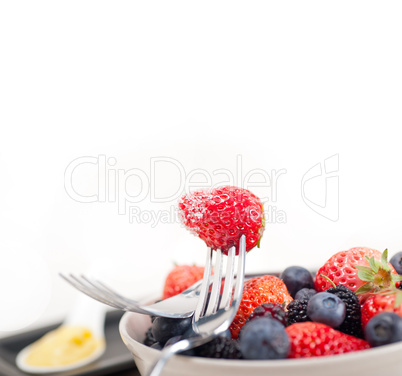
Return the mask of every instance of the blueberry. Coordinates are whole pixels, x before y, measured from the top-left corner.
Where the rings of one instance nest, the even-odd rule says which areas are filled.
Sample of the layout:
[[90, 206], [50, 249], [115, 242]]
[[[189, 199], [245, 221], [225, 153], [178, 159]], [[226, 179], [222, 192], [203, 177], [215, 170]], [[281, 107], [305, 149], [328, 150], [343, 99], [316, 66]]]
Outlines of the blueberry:
[[173, 318], [157, 317], [154, 321], [152, 325], [152, 333], [155, 340], [159, 342], [163, 345], [172, 337], [181, 335], [187, 331], [191, 327], [192, 319], [191, 317], [182, 319]]
[[314, 289], [314, 283], [313, 278], [310, 272], [306, 269], [302, 267], [296, 266], [292, 266], [285, 269], [280, 276], [287, 288], [291, 296], [294, 298], [296, 293], [303, 288], [307, 288]]
[[311, 297], [307, 305], [307, 315], [312, 321], [322, 323], [332, 327], [336, 328], [342, 324], [346, 316], [346, 306], [344, 302], [336, 295], [325, 292], [320, 292]]
[[368, 343], [373, 347], [384, 345], [397, 342], [402, 340], [402, 318], [395, 313], [391, 312], [385, 312], [376, 315], [369, 321], [365, 328], [365, 336]]
[[313, 289], [307, 288], [302, 288], [302, 289], [298, 291], [295, 295], [295, 300], [308, 300], [313, 296], [317, 294], [317, 291]]
[[242, 354], [245, 359], [281, 359], [286, 358], [290, 350], [290, 341], [283, 325], [275, 319], [263, 317], [264, 318], [258, 318], [245, 324], [240, 341], [240, 349]]
[[402, 274], [402, 251], [397, 253], [390, 259], [390, 262], [395, 269], [398, 274]]

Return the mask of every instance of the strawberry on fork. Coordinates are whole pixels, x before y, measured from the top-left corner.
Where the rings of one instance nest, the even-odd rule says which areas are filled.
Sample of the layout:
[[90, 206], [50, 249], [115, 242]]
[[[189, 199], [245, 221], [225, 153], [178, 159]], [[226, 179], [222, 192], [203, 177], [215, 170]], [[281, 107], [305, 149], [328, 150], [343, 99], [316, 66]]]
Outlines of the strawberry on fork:
[[256, 246], [258, 247], [265, 227], [264, 220], [263, 206], [261, 201], [258, 197], [248, 190], [241, 188], [230, 186], [226, 186], [206, 191], [198, 191], [183, 196], [179, 202], [179, 215], [184, 225], [197, 236], [204, 240], [208, 247], [215, 249], [220, 249], [226, 254], [233, 245], [239, 250], [239, 240], [242, 234], [246, 236], [246, 250], [247, 252]]

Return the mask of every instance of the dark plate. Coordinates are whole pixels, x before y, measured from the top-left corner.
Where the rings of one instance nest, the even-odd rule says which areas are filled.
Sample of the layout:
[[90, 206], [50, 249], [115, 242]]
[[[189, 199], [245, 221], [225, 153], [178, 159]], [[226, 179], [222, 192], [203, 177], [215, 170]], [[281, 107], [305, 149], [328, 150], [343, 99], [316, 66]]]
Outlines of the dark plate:
[[[139, 375], [131, 354], [124, 344], [120, 336], [118, 327], [120, 319], [124, 312], [118, 311], [111, 311], [107, 313], [105, 321], [105, 331], [107, 347], [105, 352], [97, 361], [85, 366], [72, 371], [55, 373], [46, 375], [69, 376], [99, 376], [108, 375], [135, 376]], [[25, 376], [30, 375], [18, 369], [15, 363], [16, 357], [20, 350], [43, 336], [47, 332], [54, 329], [60, 324], [45, 327], [6, 338], [0, 339], [0, 376]]]

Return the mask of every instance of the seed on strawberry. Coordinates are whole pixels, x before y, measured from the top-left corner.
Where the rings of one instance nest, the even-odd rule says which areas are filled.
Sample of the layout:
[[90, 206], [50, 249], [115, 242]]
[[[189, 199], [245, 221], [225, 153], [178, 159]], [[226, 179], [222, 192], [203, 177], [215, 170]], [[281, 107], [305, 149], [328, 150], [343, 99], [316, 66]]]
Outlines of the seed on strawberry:
[[291, 346], [289, 358], [300, 358], [333, 355], [366, 349], [371, 346], [366, 341], [340, 332], [324, 324], [311, 322], [310, 322], [292, 324], [285, 329], [290, 339]]
[[264, 303], [277, 303], [281, 304], [283, 303], [287, 304], [292, 301], [292, 297], [289, 294], [283, 281], [276, 277], [271, 275], [267, 275], [259, 277], [255, 277], [245, 281], [243, 291], [243, 293], [239, 308], [230, 326], [233, 339], [237, 339], [241, 328], [245, 324], [247, 319], [256, 308]]
[[162, 299], [166, 299], [178, 294], [182, 292], [191, 286], [195, 283], [203, 278], [204, 271], [204, 267], [193, 265], [177, 265], [170, 272], [166, 278], [164, 286]]
[[213, 249], [221, 249], [225, 254], [234, 245], [238, 250], [240, 237], [246, 235], [246, 252], [258, 245], [264, 230], [264, 219], [263, 206], [261, 200], [251, 192], [245, 189], [229, 186], [213, 189], [210, 191], [199, 191], [183, 196], [179, 202], [179, 214], [182, 221], [186, 227], [205, 242], [207, 246]]

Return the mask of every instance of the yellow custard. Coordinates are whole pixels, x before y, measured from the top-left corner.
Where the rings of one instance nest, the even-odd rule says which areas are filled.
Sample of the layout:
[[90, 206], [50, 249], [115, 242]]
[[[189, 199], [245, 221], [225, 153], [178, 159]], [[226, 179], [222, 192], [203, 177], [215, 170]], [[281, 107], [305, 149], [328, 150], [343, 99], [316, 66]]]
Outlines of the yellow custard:
[[104, 340], [95, 338], [90, 330], [84, 327], [76, 326], [64, 326], [64, 325], [48, 333], [31, 345], [29, 353], [26, 359], [26, 364], [32, 366], [59, 366], [68, 365], [83, 360], [100, 348], [104, 346]]

